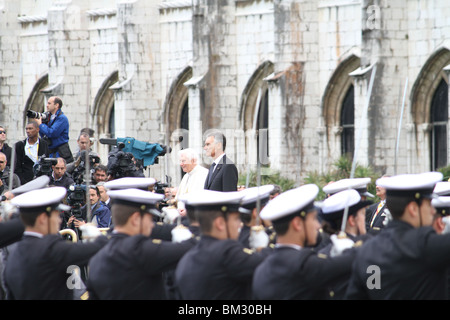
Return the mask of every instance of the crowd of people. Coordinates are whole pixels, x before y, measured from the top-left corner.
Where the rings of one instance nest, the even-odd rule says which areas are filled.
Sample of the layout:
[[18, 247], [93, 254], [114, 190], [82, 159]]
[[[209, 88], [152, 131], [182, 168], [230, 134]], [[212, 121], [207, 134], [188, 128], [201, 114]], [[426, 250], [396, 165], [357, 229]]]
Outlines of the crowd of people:
[[[204, 300], [391, 299], [448, 299], [448, 283], [450, 260], [450, 185], [439, 172], [382, 176], [376, 182], [376, 196], [366, 190], [372, 178], [349, 178], [332, 182], [322, 188], [328, 196], [322, 201], [317, 200], [320, 187], [314, 184], [305, 184], [289, 190], [282, 190], [276, 184], [253, 187], [238, 186], [238, 169], [226, 155], [226, 137], [218, 131], [207, 132], [204, 144], [205, 154], [213, 160], [209, 170], [198, 164], [199, 154], [193, 149], [180, 150], [179, 163], [184, 175], [179, 185], [166, 187], [163, 192], [155, 192], [157, 182], [154, 178], [141, 176], [112, 177], [107, 167], [95, 158], [87, 185], [79, 184], [79, 167], [90, 147], [92, 132], [83, 128], [78, 138], [79, 152], [65, 158], [55, 143], [45, 146], [45, 140], [37, 135], [42, 124], [31, 119], [26, 131], [28, 138], [16, 146], [16, 185], [3, 191], [2, 219], [0, 223], [1, 273], [1, 299], [71, 299], [112, 300], [141, 299]], [[49, 159], [50, 173], [38, 175], [35, 169], [42, 148], [54, 154]], [[2, 147], [0, 166], [7, 173], [8, 156], [5, 132], [0, 132]]]

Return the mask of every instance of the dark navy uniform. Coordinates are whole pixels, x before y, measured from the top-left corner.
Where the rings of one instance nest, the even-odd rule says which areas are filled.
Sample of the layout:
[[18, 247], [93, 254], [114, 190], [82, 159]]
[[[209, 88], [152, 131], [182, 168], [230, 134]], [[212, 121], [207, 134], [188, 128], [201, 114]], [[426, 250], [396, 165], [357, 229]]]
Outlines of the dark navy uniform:
[[208, 236], [203, 235], [197, 245], [188, 252], [180, 261], [176, 270], [176, 284], [182, 299], [195, 300], [238, 300], [251, 298], [251, 283], [254, 270], [263, 260], [265, 256], [264, 254], [255, 253], [249, 249], [244, 248], [242, 244], [235, 240], [221, 240]]
[[310, 248], [296, 248], [292, 246], [276, 246], [274, 252], [269, 256], [265, 260], [255, 271], [253, 285], [253, 298], [264, 300], [323, 299], [327, 284], [332, 280], [342, 275], [349, 274], [351, 265], [353, 258], [353, 254], [344, 254], [338, 257], [330, 258], [325, 255], [319, 254]]
[[[407, 223], [401, 221], [393, 220], [377, 235], [364, 244], [358, 254], [353, 267], [354, 273], [351, 277], [346, 297], [350, 299], [400, 299], [404, 300], [419, 299], [447, 299], [447, 291], [446, 271], [450, 265], [450, 235], [439, 235], [430, 227], [415, 228]], [[379, 289], [369, 289], [367, 285], [368, 278], [376, 276], [373, 272], [368, 272], [370, 266], [379, 266], [381, 285]]]
[[180, 258], [197, 242], [193, 239], [178, 244], [154, 239], [141, 235], [134, 236], [118, 233], [113, 233], [109, 243], [96, 255], [91, 259], [87, 287], [90, 299], [110, 300], [115, 299], [165, 299], [163, 272], [170, 270], [175, 268]]
[[[257, 265], [263, 260], [267, 253], [257, 253], [243, 246], [238, 240], [238, 222], [240, 215], [239, 211], [240, 202], [244, 195], [244, 192], [223, 192], [208, 190], [204, 190], [188, 195], [184, 200], [189, 216], [193, 214], [200, 225], [200, 229], [208, 232], [202, 232], [198, 244], [188, 252], [180, 261], [175, 272], [175, 282], [179, 299], [196, 300], [239, 300], [251, 298], [251, 284], [253, 273]], [[217, 229], [214, 222], [221, 221], [222, 217], [226, 227], [226, 235]], [[230, 225], [227, 221], [235, 222]]]
[[25, 235], [23, 239], [17, 243], [17, 247], [9, 255], [5, 269], [4, 276], [9, 299], [26, 300], [38, 300], [42, 299], [46, 300], [73, 299], [73, 290], [68, 287], [67, 283], [70, 273], [67, 269], [71, 266], [76, 266], [81, 267], [87, 265], [89, 258], [95, 254], [108, 240], [104, 237], [99, 237], [94, 243], [71, 243], [63, 239], [58, 233], [54, 235], [47, 235], [41, 238], [31, 235]]
[[358, 252], [354, 264], [346, 295], [347, 299], [398, 299], [402, 300], [425, 299], [447, 299], [447, 270], [450, 264], [450, 234], [438, 235], [430, 224], [433, 217], [433, 209], [430, 200], [433, 196], [433, 190], [437, 182], [442, 181], [443, 175], [437, 171], [419, 174], [408, 174], [381, 178], [377, 180], [377, 184], [385, 188], [387, 205], [392, 214], [393, 218], [377, 235], [366, 242]]

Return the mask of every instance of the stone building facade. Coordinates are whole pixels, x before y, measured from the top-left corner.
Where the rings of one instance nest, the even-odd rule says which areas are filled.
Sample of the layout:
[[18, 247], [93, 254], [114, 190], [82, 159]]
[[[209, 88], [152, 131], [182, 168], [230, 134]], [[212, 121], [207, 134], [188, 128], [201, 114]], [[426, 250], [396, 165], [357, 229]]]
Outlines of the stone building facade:
[[[227, 152], [243, 174], [256, 166], [257, 154], [263, 165], [301, 183], [308, 171], [326, 172], [342, 154], [351, 154], [360, 164], [372, 166], [379, 174], [423, 172], [446, 166], [450, 157], [448, 145], [448, 73], [450, 62], [450, 2], [443, 0], [191, 0], [21, 0], [15, 1], [1, 0], [0, 8], [0, 121], [7, 126], [10, 144], [25, 137], [26, 110], [43, 111], [48, 97], [57, 94], [64, 102], [63, 110], [70, 119], [70, 143], [73, 151], [77, 150], [76, 141], [80, 129], [91, 126], [95, 131], [96, 142], [94, 148], [106, 163], [109, 146], [99, 143], [98, 138], [133, 137], [142, 141], [170, 145], [173, 151], [148, 168], [147, 174], [163, 181], [168, 174], [176, 186], [180, 179], [177, 150], [189, 146], [202, 152], [203, 134], [210, 128], [222, 129], [227, 137]], [[201, 162], [207, 166], [209, 160], [202, 157]]]

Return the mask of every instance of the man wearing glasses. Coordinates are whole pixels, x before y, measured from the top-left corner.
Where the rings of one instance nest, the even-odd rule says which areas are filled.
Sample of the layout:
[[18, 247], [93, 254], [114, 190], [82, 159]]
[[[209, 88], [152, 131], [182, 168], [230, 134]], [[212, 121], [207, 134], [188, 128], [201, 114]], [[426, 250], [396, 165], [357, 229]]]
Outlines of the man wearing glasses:
[[[10, 169], [8, 165], [7, 167], [7, 159], [5, 154], [1, 152], [0, 153], [0, 194], [4, 195], [3, 194], [10, 189], [9, 187], [10, 173]], [[13, 184], [11, 189], [15, 189], [21, 185], [19, 177], [14, 173], [13, 174], [13, 181], [12, 179]]]
[[8, 163], [10, 163], [11, 159], [11, 155], [12, 149], [6, 142], [7, 137], [6, 134], [6, 129], [2, 126], [0, 126], [0, 152], [4, 153], [6, 156]]

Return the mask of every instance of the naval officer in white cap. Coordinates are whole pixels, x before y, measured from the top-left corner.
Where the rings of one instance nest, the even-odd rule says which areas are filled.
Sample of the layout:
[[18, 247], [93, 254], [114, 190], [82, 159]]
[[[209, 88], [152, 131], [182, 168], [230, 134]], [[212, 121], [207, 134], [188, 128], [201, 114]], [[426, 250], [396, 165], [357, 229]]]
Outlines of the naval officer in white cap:
[[23, 239], [17, 243], [17, 247], [9, 256], [6, 264], [4, 276], [9, 299], [26, 300], [49, 300], [74, 299], [75, 284], [71, 285], [69, 268], [73, 266], [81, 267], [87, 265], [88, 261], [107, 241], [106, 237], [100, 236], [93, 242], [87, 243], [72, 243], [65, 240], [60, 236], [59, 231], [61, 220], [60, 211], [70, 209], [70, 207], [60, 204], [67, 193], [65, 187], [52, 187], [26, 192], [12, 199], [11, 203], [18, 207], [25, 229]]
[[316, 243], [320, 225], [317, 219], [317, 209], [314, 203], [319, 190], [318, 185], [308, 184], [297, 188], [286, 191], [275, 198], [265, 206], [261, 213], [261, 218], [271, 220], [277, 235], [277, 242], [274, 250], [255, 270], [253, 281], [253, 298], [267, 300], [322, 299], [327, 284], [332, 280], [348, 272], [352, 261], [351, 255], [343, 254], [333, 258], [328, 258], [324, 255], [318, 255], [313, 248]]
[[[361, 245], [366, 240], [373, 236], [367, 233], [365, 219], [366, 219], [365, 208], [373, 202], [368, 200], [363, 200], [359, 193], [353, 189], [347, 189], [334, 194], [324, 200], [321, 205], [321, 213], [323, 229], [330, 234], [330, 243], [326, 246], [319, 250], [319, 253], [328, 255], [332, 257], [339, 254], [346, 249]], [[344, 298], [351, 270], [349, 266], [348, 272], [340, 277], [335, 279], [327, 285], [327, 289], [325, 297], [327, 299], [340, 300]], [[343, 220], [347, 213], [344, 231], [341, 231]], [[335, 242], [340, 239], [339, 243]]]
[[367, 197], [374, 198], [374, 195], [368, 191], [368, 186], [371, 181], [371, 177], [366, 177], [362, 178], [347, 178], [339, 180], [335, 182], [330, 183], [323, 187], [323, 191], [328, 195], [332, 195], [341, 191], [349, 189], [354, 189], [360, 194], [362, 199], [366, 200]]
[[10, 200], [14, 197], [26, 192], [43, 188], [48, 186], [50, 179], [46, 174], [38, 177], [27, 183], [22, 185], [21, 186], [6, 193], [2, 196], [0, 223], [0, 249], [13, 243], [21, 239], [24, 231], [24, 226], [21, 220], [16, 207], [10, 204]]
[[176, 269], [175, 276], [175, 283], [178, 289], [180, 299], [189, 300], [239, 300], [251, 298], [251, 283], [254, 269], [264, 259], [265, 255], [261, 253], [257, 253], [245, 247], [238, 240], [241, 223], [239, 210], [240, 202], [245, 193], [239, 192], [223, 192], [208, 190], [202, 190], [189, 195], [186, 206], [195, 211], [200, 226], [201, 236], [198, 244], [183, 256]]
[[[108, 190], [138, 189], [145, 191], [152, 191], [156, 181], [154, 178], [148, 177], [124, 177], [105, 182], [104, 187]], [[172, 241], [172, 231], [175, 226], [174, 224], [162, 223], [163, 216], [154, 216], [155, 224], [152, 230], [151, 238]], [[159, 210], [159, 206], [162, 198], [155, 203], [155, 208]], [[110, 229], [114, 228], [113, 224]]]
[[[267, 247], [270, 242], [269, 234], [274, 237], [275, 233], [272, 230], [271, 226], [265, 226], [264, 221], [260, 218], [259, 213], [269, 201], [271, 193], [274, 189], [274, 185], [262, 185], [264, 186], [248, 188], [241, 191], [244, 195], [240, 205], [239, 210], [243, 224], [239, 234], [239, 241], [247, 248], [260, 248]], [[259, 202], [259, 209], [258, 206], [258, 200]]]
[[[432, 206], [436, 209], [436, 213], [433, 219], [433, 224], [432, 222], [433, 227], [438, 234], [450, 233], [450, 196], [446, 195], [447, 196], [439, 196], [433, 199], [432, 200]], [[436, 194], [436, 187], [434, 191]], [[447, 181], [443, 183], [448, 183]]]
[[418, 174], [405, 174], [378, 179], [377, 184], [386, 188], [386, 205], [392, 214], [393, 220], [376, 236], [366, 241], [357, 254], [346, 295], [347, 299], [380, 299], [419, 300], [426, 299], [441, 300], [447, 298], [447, 270], [450, 265], [450, 234], [438, 235], [431, 226], [436, 211], [430, 202], [434, 196], [433, 190], [438, 182], [442, 181], [443, 175], [437, 171]]
[[366, 235], [367, 231], [365, 221], [365, 208], [374, 202], [368, 200], [364, 200], [356, 190], [352, 189], [347, 189], [334, 194], [324, 200], [321, 205], [320, 219], [322, 220], [322, 224], [323, 230], [327, 232], [331, 235], [337, 235], [340, 233], [345, 212], [347, 209], [347, 219], [345, 222], [345, 235], [355, 241], [356, 241], [358, 237]]
[[176, 243], [150, 238], [154, 224], [154, 216], [159, 216], [160, 212], [156, 207], [157, 203], [163, 198], [162, 194], [155, 193], [133, 188], [134, 189], [112, 190], [107, 192], [112, 200], [112, 217], [115, 227], [108, 244], [91, 259], [89, 266], [89, 278], [87, 284], [90, 299], [113, 300], [157, 300], [166, 298], [163, 277], [163, 273], [175, 268], [180, 258], [196, 243], [195, 239], [191, 238], [180, 243]]

